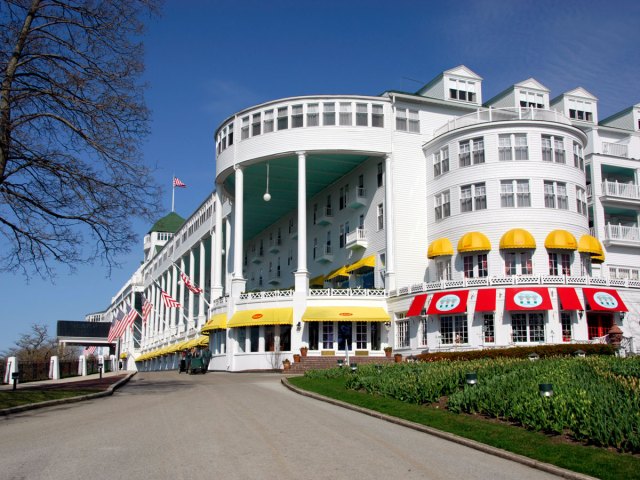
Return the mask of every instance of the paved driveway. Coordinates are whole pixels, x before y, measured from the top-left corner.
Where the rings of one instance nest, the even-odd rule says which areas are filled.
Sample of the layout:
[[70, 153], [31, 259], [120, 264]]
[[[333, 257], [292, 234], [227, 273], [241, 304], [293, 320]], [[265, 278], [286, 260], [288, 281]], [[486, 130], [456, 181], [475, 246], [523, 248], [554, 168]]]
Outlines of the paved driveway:
[[0, 476], [4, 479], [128, 479], [199, 479], [387, 479], [540, 479], [556, 477], [418, 432], [293, 393], [282, 386], [278, 374], [236, 374], [214, 373], [189, 376], [172, 372], [159, 373], [140, 373], [111, 397], [27, 412], [0, 419]]

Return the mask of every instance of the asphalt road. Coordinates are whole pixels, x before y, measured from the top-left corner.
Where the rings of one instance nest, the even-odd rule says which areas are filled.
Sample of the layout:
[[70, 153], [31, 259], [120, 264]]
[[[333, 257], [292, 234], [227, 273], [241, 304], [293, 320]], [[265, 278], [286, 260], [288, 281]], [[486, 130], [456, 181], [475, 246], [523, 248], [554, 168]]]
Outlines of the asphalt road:
[[0, 477], [4, 480], [77, 479], [90, 480], [271, 479], [447, 479], [548, 479], [557, 477], [419, 432], [296, 394], [281, 386], [279, 374], [236, 374], [214, 373], [188, 376], [174, 372], [140, 373], [111, 397], [31, 411], [0, 418]]

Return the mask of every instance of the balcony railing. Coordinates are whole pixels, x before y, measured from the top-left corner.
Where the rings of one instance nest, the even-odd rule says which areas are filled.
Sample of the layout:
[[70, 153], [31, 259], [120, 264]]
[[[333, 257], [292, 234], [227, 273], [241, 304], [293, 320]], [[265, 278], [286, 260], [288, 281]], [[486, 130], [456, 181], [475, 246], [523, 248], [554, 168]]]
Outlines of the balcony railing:
[[452, 119], [434, 132], [434, 136], [436, 137], [456, 129], [473, 125], [485, 123], [507, 121], [529, 120], [546, 121], [564, 124], [565, 125], [571, 125], [571, 120], [561, 113], [554, 110], [539, 109], [533, 108], [502, 108], [496, 109], [490, 108], [482, 110], [480, 109], [474, 113]]
[[354, 248], [367, 248], [368, 244], [366, 230], [362, 228], [359, 228], [354, 231], [347, 234], [346, 239], [345, 247], [349, 249]]
[[602, 153], [608, 155], [616, 156], [626, 158], [628, 157], [628, 146], [623, 144], [619, 144], [606, 142], [602, 142]]
[[640, 242], [640, 228], [633, 226], [625, 226], [621, 225], [605, 224], [605, 240], [610, 241]]
[[333, 214], [331, 206], [326, 206], [320, 209], [317, 216], [316, 223], [320, 225], [327, 225], [333, 223]]
[[636, 200], [640, 200], [640, 186], [632, 183], [621, 183], [614, 181], [605, 180], [602, 184], [602, 195], [607, 196]]
[[346, 202], [349, 208], [353, 208], [354, 209], [362, 207], [366, 204], [366, 189], [363, 187], [357, 187], [352, 191], [347, 193], [347, 198]]

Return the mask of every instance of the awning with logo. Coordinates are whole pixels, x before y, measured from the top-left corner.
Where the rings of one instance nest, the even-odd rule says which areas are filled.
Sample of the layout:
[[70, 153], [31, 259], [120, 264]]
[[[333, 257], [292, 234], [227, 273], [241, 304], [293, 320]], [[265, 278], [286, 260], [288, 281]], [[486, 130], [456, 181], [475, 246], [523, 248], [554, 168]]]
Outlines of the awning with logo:
[[519, 228], [508, 230], [501, 238], [500, 243], [500, 250], [526, 249], [536, 249], [536, 243], [534, 237], [526, 230]]
[[612, 289], [590, 288], [583, 288], [583, 291], [585, 298], [590, 310], [595, 311], [628, 312], [628, 309], [620, 297], [617, 291]]
[[209, 335], [213, 330], [222, 329], [227, 329], [227, 317], [226, 313], [222, 313], [218, 314], [212, 316], [211, 318], [204, 326], [201, 330], [201, 334], [205, 335]]
[[525, 287], [521, 288], [510, 288], [506, 289], [506, 300], [505, 309], [509, 311], [525, 311], [529, 310], [533, 311], [538, 310], [550, 310], [553, 308], [551, 302], [550, 296], [547, 288], [535, 287]]
[[246, 310], [236, 312], [226, 325], [230, 328], [233, 328], [249, 326], [268, 325], [293, 325], [293, 308], [267, 308], [265, 309]]
[[558, 298], [559, 296], [561, 310], [584, 310], [582, 305], [574, 288], [557, 288]]
[[469, 232], [461, 237], [458, 244], [457, 248], [459, 253], [464, 253], [480, 251], [491, 251], [491, 244], [488, 238], [483, 233], [479, 232]]
[[478, 290], [477, 295], [475, 309], [476, 312], [482, 312], [495, 311], [496, 305], [496, 289], [491, 288], [485, 289]]
[[426, 294], [420, 294], [415, 297], [407, 313], [407, 317], [416, 316], [420, 316], [426, 302], [428, 295]]
[[552, 231], [548, 234], [545, 240], [545, 248], [549, 249], [568, 250], [575, 251], [578, 247], [577, 241], [573, 235], [569, 232], [565, 230], [560, 229]]
[[467, 301], [469, 292], [468, 290], [460, 290], [462, 291], [438, 292], [433, 295], [427, 311], [427, 315], [443, 315], [461, 313], [466, 312]]
[[328, 306], [324, 307], [307, 307], [301, 319], [306, 322], [329, 321], [354, 321], [377, 322], [385, 322], [390, 321], [390, 315], [381, 307], [342, 306]]

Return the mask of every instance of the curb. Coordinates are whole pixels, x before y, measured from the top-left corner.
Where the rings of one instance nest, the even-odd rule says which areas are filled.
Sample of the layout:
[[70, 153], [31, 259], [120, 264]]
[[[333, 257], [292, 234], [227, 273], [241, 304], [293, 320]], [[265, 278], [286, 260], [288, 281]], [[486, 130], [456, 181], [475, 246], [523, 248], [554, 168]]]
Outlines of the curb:
[[132, 372], [117, 382], [109, 386], [106, 390], [99, 392], [56, 400], [52, 400], [12, 407], [4, 409], [0, 409], [0, 416], [7, 416], [13, 414], [36, 409], [59, 405], [79, 402], [113, 395], [113, 392], [129, 381], [137, 372]]
[[290, 390], [298, 394], [354, 411], [398, 425], [425, 433], [492, 455], [519, 463], [532, 468], [556, 475], [560, 477], [572, 480], [598, 480], [594, 477], [575, 472], [504, 450], [453, 434], [420, 424], [395, 417], [354, 405], [315, 393], [304, 390], [290, 384], [287, 378], [282, 378], [281, 383]]

